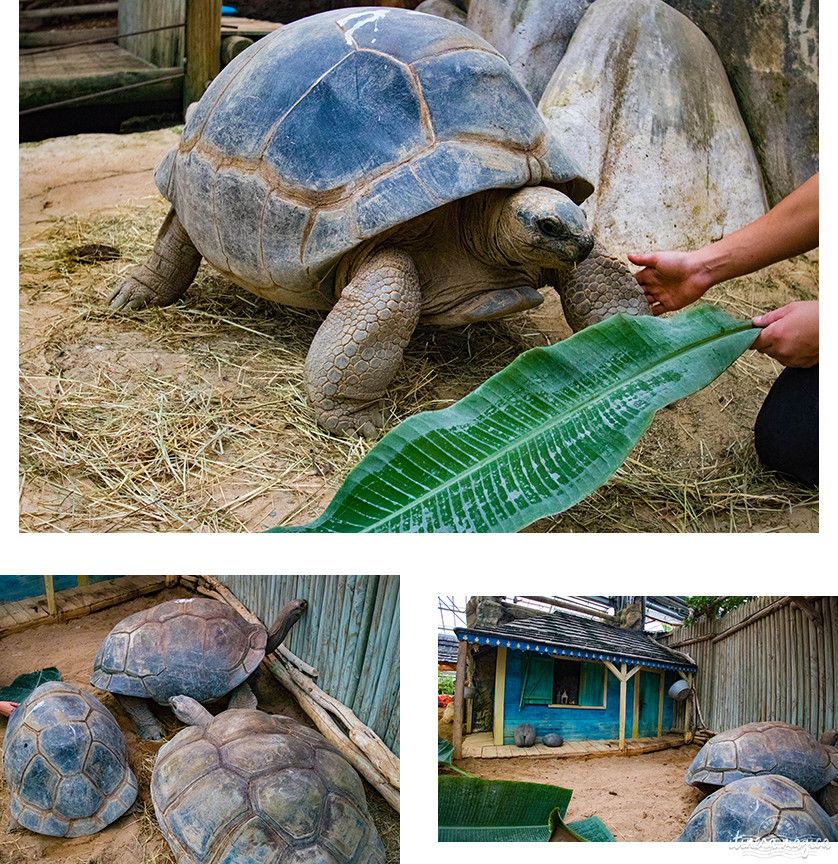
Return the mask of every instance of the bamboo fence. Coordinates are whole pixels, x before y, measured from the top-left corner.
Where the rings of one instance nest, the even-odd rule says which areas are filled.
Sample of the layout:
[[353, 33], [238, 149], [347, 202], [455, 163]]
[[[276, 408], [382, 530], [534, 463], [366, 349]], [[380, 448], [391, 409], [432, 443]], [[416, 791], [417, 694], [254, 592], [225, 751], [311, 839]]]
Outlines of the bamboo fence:
[[290, 599], [305, 598], [309, 604], [306, 613], [285, 641], [286, 647], [298, 657], [318, 670], [317, 685], [350, 710], [377, 734], [394, 753], [399, 754], [400, 661], [399, 576], [243, 576], [227, 575], [215, 577], [269, 627], [282, 605]]
[[[838, 596], [789, 597], [760, 597], [713, 621], [704, 621], [672, 631], [659, 641], [666, 645], [688, 653], [697, 663], [696, 688], [699, 705], [708, 728], [717, 732], [760, 720], [780, 720], [801, 726], [818, 738], [825, 730], [838, 728], [836, 701], [838, 686]], [[683, 702], [674, 722], [683, 724]]]

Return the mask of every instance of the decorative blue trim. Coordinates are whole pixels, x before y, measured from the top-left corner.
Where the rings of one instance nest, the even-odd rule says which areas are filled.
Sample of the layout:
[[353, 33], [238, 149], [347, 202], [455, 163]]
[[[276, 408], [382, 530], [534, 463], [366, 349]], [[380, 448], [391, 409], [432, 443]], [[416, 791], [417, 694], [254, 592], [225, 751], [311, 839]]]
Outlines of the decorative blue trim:
[[613, 663], [625, 663], [629, 666], [641, 666], [647, 668], [675, 670], [693, 672], [697, 671], [697, 666], [688, 664], [669, 663], [628, 657], [606, 653], [558, 648], [542, 644], [508, 640], [496, 637], [482, 636], [467, 632], [456, 633], [460, 641], [465, 641], [469, 643], [505, 647], [517, 650], [549, 654], [556, 656], [568, 656], [575, 659], [597, 660], [601, 662], [607, 660]]

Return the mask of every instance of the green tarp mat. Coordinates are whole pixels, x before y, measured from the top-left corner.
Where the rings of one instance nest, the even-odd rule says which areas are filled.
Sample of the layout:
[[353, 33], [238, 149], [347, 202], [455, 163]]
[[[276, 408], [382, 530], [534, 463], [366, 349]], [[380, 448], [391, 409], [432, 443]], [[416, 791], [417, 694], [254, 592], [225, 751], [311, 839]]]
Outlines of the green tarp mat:
[[31, 673], [25, 673], [15, 678], [11, 685], [0, 689], [0, 701], [22, 702], [36, 687], [45, 682], [62, 680], [59, 670], [53, 666]]

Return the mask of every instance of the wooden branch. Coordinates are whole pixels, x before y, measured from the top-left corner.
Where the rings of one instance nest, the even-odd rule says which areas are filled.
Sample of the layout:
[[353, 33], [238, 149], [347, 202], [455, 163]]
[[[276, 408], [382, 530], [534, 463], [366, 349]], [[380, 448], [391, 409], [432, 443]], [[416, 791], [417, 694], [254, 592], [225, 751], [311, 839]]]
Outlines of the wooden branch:
[[696, 637], [678, 642], [668, 643], [661, 642], [661, 644], [669, 648], [676, 648], [713, 639], [718, 635], [714, 633], [710, 633], [699, 637]]
[[[398, 790], [398, 768], [396, 768], [396, 784], [391, 783], [356, 742], [348, 738], [327, 708], [322, 705], [320, 700], [323, 696], [334, 706], [339, 706], [344, 710], [340, 718], [346, 723], [345, 715], [354, 718], [354, 731], [357, 737], [362, 726], [370, 735], [361, 734], [359, 739], [367, 744], [370, 740], [369, 736], [377, 737], [374, 733], [358, 721], [349, 709], [332, 699], [309, 680], [303, 678], [304, 687], [295, 679], [294, 670], [284, 663], [282, 659], [274, 655], [266, 659], [266, 664], [272, 673], [293, 695], [321, 732], [348, 760], [353, 766], [385, 799], [396, 811], [400, 813], [400, 794]], [[381, 747], [389, 754], [391, 762], [387, 767], [392, 770], [393, 762], [397, 767], [399, 761], [382, 743]]]
[[804, 598], [800, 597], [791, 597], [791, 605], [797, 608], [807, 616], [819, 630], [823, 630], [823, 622], [820, 614], [811, 602]]
[[453, 704], [454, 717], [453, 724], [453, 759], [462, 758], [462, 747], [463, 729], [462, 729], [466, 664], [467, 641], [461, 639], [458, 646], [457, 668], [455, 680], [455, 688]]
[[619, 617], [588, 608], [582, 605], [545, 596], [523, 596], [523, 599], [527, 599], [561, 608], [579, 612], [606, 620], [612, 623], [619, 623]]
[[786, 596], [750, 616], [746, 619], [738, 624], [724, 631], [713, 638], [712, 643], [713, 645], [732, 634], [741, 630], [758, 620], [789, 604], [793, 598]]
[[303, 673], [312, 678], [316, 678], [320, 675], [318, 669], [309, 665], [283, 645], [280, 645], [277, 650], [285, 660], [298, 668]]
[[[217, 599], [221, 599], [236, 610], [243, 618], [251, 623], [264, 625], [258, 617], [235, 597], [235, 596], [226, 586], [213, 576], [203, 575], [199, 577], [198, 590], [202, 593], [206, 593], [210, 596], [217, 595]], [[205, 587], [210, 590], [201, 591], [201, 581], [205, 583]]]

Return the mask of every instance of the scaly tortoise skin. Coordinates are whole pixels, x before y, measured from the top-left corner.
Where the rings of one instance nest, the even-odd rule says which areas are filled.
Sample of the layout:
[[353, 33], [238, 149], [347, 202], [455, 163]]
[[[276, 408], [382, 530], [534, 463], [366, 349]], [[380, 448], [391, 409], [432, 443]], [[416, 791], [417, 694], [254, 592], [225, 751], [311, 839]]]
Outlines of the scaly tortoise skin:
[[289, 718], [253, 710], [230, 709], [214, 717], [191, 699], [176, 696], [170, 704], [183, 721], [197, 724], [183, 730], [160, 749], [152, 774], [151, 793], [157, 820], [179, 864], [342, 864], [385, 864], [384, 849], [369, 813], [361, 780], [346, 759], [317, 732]]
[[717, 842], [731, 842], [759, 840], [808, 841], [838, 841], [838, 829], [835, 824], [807, 791], [790, 779], [777, 775], [763, 775], [735, 780], [704, 799], [692, 813], [681, 835], [677, 838], [678, 842], [708, 841]]
[[778, 721], [752, 723], [723, 732], [710, 739], [697, 754], [686, 774], [685, 782], [707, 792], [743, 778], [769, 774], [786, 776], [811, 793], [815, 793], [838, 777], [838, 749], [821, 743], [801, 727]]
[[[571, 325], [577, 329], [616, 312], [648, 313], [646, 299], [626, 267], [614, 265], [607, 281], [590, 278], [591, 267], [572, 269], [590, 253], [594, 241], [578, 206], [593, 190], [551, 135], [537, 109], [497, 50], [466, 28], [443, 18], [401, 9], [376, 7], [328, 12], [296, 21], [251, 46], [222, 71], [188, 115], [180, 146], [163, 160], [155, 175], [159, 190], [173, 204], [148, 262], [126, 273], [109, 298], [114, 309], [170, 304], [187, 290], [203, 257], [234, 282], [263, 297], [291, 306], [331, 310], [312, 342], [305, 368], [306, 387], [319, 423], [334, 432], [375, 436], [383, 425], [382, 400], [418, 320], [449, 326], [496, 318], [536, 306], [544, 300], [537, 289], [557, 284]], [[600, 262], [614, 260], [598, 249]]]
[[304, 612], [307, 604], [303, 599], [285, 603], [269, 633], [263, 625], [248, 622], [226, 603], [207, 598], [188, 598], [168, 601], [133, 614], [119, 622], [102, 642], [95, 658], [91, 684], [115, 694], [134, 722], [141, 737], [155, 739], [162, 737], [162, 729], [143, 700], [149, 700], [166, 705], [171, 697], [183, 694], [202, 702], [212, 701], [235, 691], [234, 698], [243, 705], [252, 703], [252, 694], [245, 682], [266, 655], [277, 648], [291, 627]]
[[41, 684], [11, 713], [3, 745], [3, 770], [11, 795], [11, 816], [18, 824], [34, 832], [51, 836], [77, 837], [96, 833], [123, 815], [135, 802], [138, 784], [127, 762], [125, 738], [112, 714], [94, 697], [70, 683], [57, 681]]

